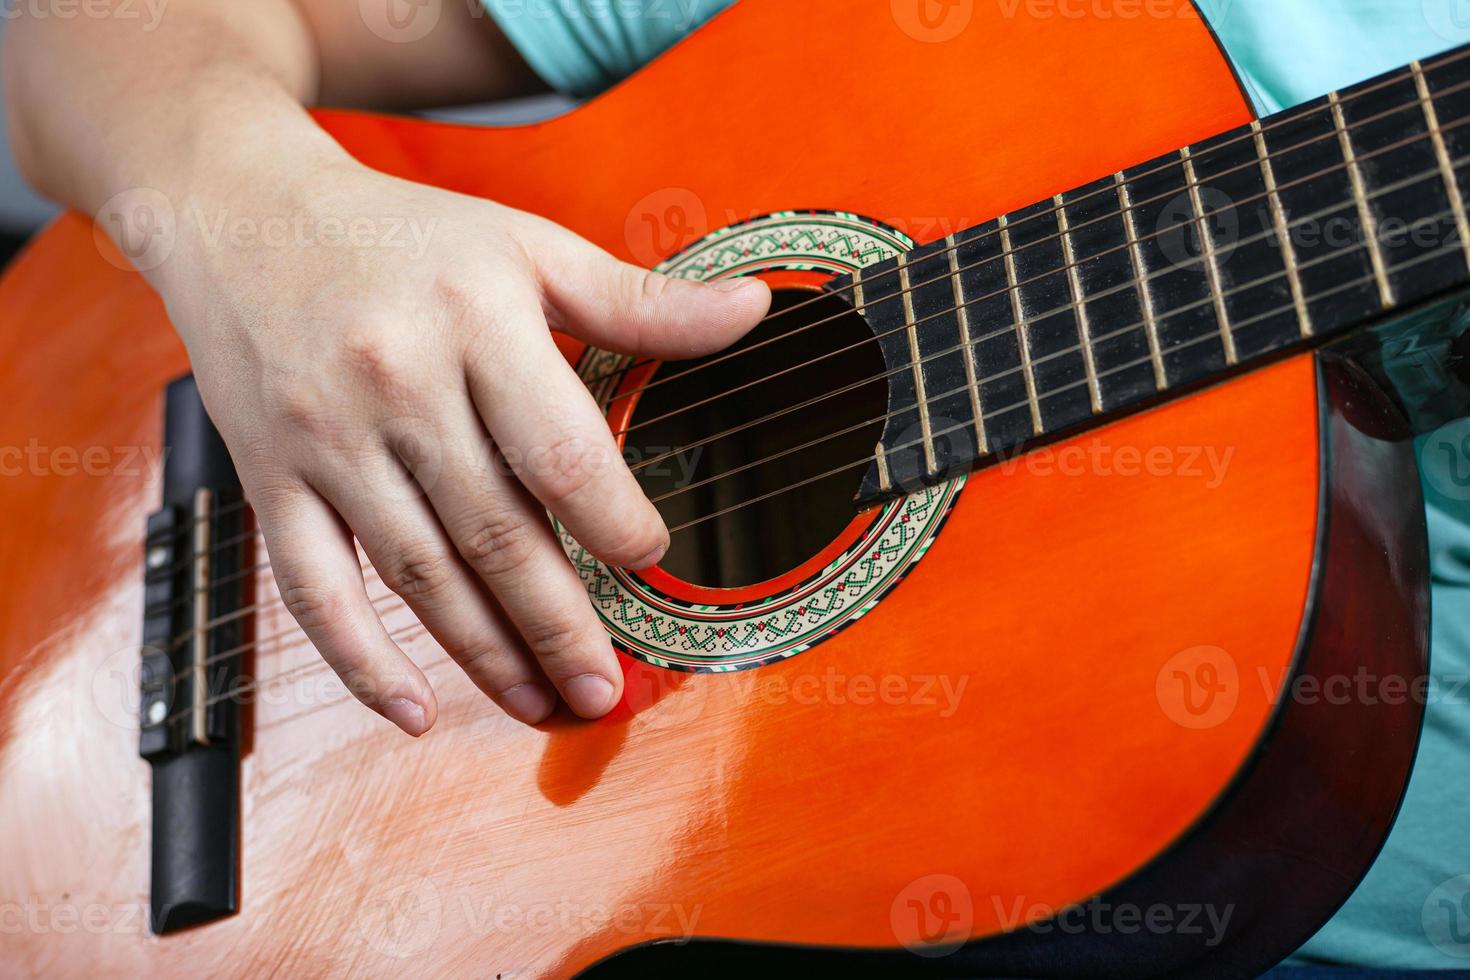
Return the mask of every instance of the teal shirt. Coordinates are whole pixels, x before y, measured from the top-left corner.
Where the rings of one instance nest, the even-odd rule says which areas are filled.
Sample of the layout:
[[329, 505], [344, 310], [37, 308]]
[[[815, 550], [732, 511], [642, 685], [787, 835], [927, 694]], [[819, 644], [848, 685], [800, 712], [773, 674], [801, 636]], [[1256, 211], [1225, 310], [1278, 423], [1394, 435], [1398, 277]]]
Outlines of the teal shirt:
[[598, 93], [633, 72], [726, 8], [733, 0], [523, 0], [483, 0], [502, 30], [530, 65], [553, 89], [580, 96]]
[[[1382, 855], [1346, 906], [1297, 955], [1294, 962], [1414, 969], [1470, 968], [1470, 683], [1470, 488], [1460, 486], [1451, 461], [1470, 444], [1470, 421], [1420, 440], [1430, 530], [1434, 621], [1431, 694], [1419, 757], [1401, 813]], [[1465, 0], [1200, 0], [1262, 115], [1277, 111], [1470, 41], [1470, 4]], [[643, 0], [637, 3], [558, 3], [547, 0], [485, 0], [508, 36], [551, 86], [577, 95], [598, 92], [632, 72], [730, 4], [730, 0]]]

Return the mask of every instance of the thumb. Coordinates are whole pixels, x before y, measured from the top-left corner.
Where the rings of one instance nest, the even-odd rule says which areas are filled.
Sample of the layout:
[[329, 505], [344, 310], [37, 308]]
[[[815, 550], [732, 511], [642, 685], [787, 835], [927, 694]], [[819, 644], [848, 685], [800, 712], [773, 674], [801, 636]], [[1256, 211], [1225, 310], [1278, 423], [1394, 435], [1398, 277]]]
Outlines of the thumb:
[[622, 262], [570, 232], [556, 228], [556, 240], [532, 249], [552, 325], [596, 347], [626, 354], [668, 360], [686, 360], [720, 351], [739, 340], [767, 315], [771, 302], [770, 288], [758, 279], [736, 278], [706, 284], [673, 278]]

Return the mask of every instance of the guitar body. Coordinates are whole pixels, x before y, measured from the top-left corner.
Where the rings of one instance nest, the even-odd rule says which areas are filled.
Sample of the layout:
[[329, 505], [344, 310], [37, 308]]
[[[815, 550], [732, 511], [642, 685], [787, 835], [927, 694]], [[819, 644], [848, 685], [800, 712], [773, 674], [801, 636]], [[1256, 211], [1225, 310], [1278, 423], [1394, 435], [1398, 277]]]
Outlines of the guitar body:
[[[353, 703], [302, 637], [258, 647], [247, 672], [291, 681], [259, 692], [244, 715], [239, 913], [163, 938], [148, 932], [150, 793], [127, 691], [139, 648], [143, 522], [157, 506], [163, 390], [189, 363], [144, 280], [108, 262], [88, 220], [69, 214], [38, 239], [0, 284], [0, 443], [29, 453], [0, 483], [0, 904], [6, 974], [51, 976], [306, 973], [528, 976], [698, 970], [715, 974], [797, 964], [879, 975], [1245, 975], [1287, 955], [1344, 901], [1382, 845], [1414, 755], [1421, 710], [1413, 698], [1333, 698], [1329, 678], [1417, 678], [1427, 669], [1426, 535], [1407, 429], [1350, 359], [1303, 354], [972, 476], [942, 499], [929, 550], [867, 612], [795, 655], [736, 673], [689, 673], [626, 657], [628, 702], [597, 724], [559, 717], [535, 730], [509, 722], [422, 633], [403, 640], [440, 692], [439, 725], [416, 743]], [[524, 129], [478, 130], [327, 112], [321, 122], [357, 156], [382, 170], [541, 213], [631, 261], [658, 263], [718, 231], [774, 212], [860, 214], [922, 243], [1245, 122], [1252, 113], [1209, 30], [1185, 2], [1163, 17], [1006, 17], [1004, 3], [960, 3], [935, 22], [915, 3], [745, 0], [630, 81], [565, 117]], [[260, 613], [257, 637], [290, 631], [280, 609]]]

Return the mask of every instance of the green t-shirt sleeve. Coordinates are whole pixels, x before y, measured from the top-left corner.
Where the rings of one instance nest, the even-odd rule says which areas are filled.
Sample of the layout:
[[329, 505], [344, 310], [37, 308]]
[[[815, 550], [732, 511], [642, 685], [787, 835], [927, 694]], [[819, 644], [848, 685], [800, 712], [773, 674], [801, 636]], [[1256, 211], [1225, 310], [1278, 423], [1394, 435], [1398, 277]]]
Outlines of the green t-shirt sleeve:
[[554, 89], [573, 95], [589, 95], [600, 92], [636, 71], [734, 2], [730, 0], [483, 0], [490, 14], [533, 69]]
[[1236, 65], [1259, 110], [1264, 114], [1277, 112], [1374, 76], [1396, 70], [1415, 59], [1425, 59], [1449, 48], [1470, 42], [1470, 18], [1465, 17], [1466, 0], [1196, 0]]

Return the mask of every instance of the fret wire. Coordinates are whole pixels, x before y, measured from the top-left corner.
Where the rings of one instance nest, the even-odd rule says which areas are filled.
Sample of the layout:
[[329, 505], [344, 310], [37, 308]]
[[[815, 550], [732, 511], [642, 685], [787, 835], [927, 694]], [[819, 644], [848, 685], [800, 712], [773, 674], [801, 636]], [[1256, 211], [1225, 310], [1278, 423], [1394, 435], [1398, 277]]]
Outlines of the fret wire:
[[1255, 145], [1267, 191], [1269, 205], [1281, 250], [1301, 334], [1305, 338], [1311, 337], [1314, 330], [1301, 279], [1295, 245], [1291, 237], [1284, 205], [1280, 197], [1274, 166], [1271, 160], [1261, 123], [1257, 119], [1251, 123], [1255, 139]]
[[1369, 247], [1369, 255], [1380, 296], [1381, 305], [1386, 311], [1396, 305], [1394, 291], [1388, 277], [1378, 238], [1376, 218], [1366, 195], [1365, 182], [1346, 122], [1339, 93], [1333, 91], [1328, 97], [1335, 129], [1347, 169], [1354, 196], [1358, 206], [1361, 227]]
[[1064, 261], [1067, 267], [1070, 289], [1075, 308], [1075, 314], [1093, 412], [1100, 413], [1104, 410], [1092, 343], [1090, 321], [1079, 266], [1076, 260], [1065, 203], [1062, 194], [1052, 198], [1055, 205]]
[[1467, 268], [1470, 268], [1470, 226], [1458, 177], [1453, 167], [1435, 106], [1420, 62], [1416, 60], [1410, 66], [1415, 82], [1418, 95], [1421, 102], [1439, 166], [1443, 174], [1447, 192], [1454, 215], [1459, 236], [1466, 254]]
[[1123, 173], [1119, 172], [1114, 177], [1129, 244], [1128, 250], [1141, 307], [1141, 313], [1154, 370], [1156, 390], [1162, 391], [1168, 388], [1167, 372], [1163, 359], [1155, 308], [1149, 287], [1139, 231], [1129, 188]]
[[1180, 150], [1188, 192], [1193, 214], [1197, 220], [1195, 226], [1201, 244], [1206, 280], [1214, 302], [1214, 308], [1227, 364], [1232, 365], [1239, 363], [1227, 307], [1223, 293], [1221, 273], [1214, 241], [1204, 209], [1190, 148], [1186, 146]]
[[935, 474], [938, 470], [934, 447], [930, 413], [923, 371], [924, 360], [921, 356], [913, 300], [913, 289], [911, 285], [907, 255], [901, 252], [897, 257], [899, 285], [902, 295], [902, 303], [918, 407], [927, 474]]
[[880, 489], [886, 493], [891, 492], [893, 488], [886, 450], [881, 440], [876, 447], [874, 458], [878, 472]]
[[1011, 243], [1008, 216], [1002, 215], [998, 220], [1007, 281], [1027, 396], [1030, 407], [1033, 429], [1038, 436], [1045, 432], [1031, 358], [1028, 325], [1025, 315]]
[[[241, 532], [214, 544], [213, 551], [220, 551], [227, 547], [250, 539], [258, 534], [258, 530], [250, 530]], [[182, 570], [191, 566], [193, 560], [187, 557], [178, 561], [167, 569], [167, 574], [175, 574]], [[220, 510], [223, 515], [248, 505], [248, 501], [243, 500]], [[174, 533], [182, 535], [189, 532], [187, 528], [178, 528]], [[203, 523], [203, 520], [196, 520], [191, 523]]]
[[973, 417], [978, 450], [982, 456], [988, 453], [988, 438], [984, 424], [981, 394], [976, 372], [975, 353], [972, 344], [969, 312], [959, 264], [957, 239], [951, 234], [946, 236], [952, 288], [961, 340], [964, 346], [964, 364]]

